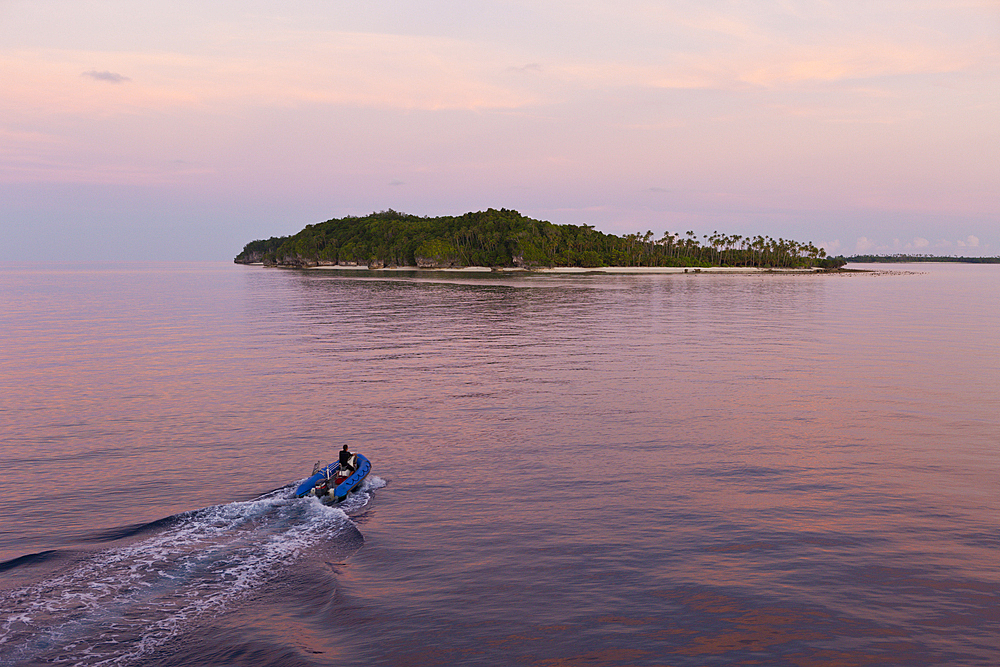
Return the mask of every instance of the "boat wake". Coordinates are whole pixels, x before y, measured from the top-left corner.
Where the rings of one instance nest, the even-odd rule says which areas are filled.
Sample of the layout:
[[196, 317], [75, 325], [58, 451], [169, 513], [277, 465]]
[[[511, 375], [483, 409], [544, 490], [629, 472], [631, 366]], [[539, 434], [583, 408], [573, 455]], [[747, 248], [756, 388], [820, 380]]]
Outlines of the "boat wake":
[[318, 552], [356, 550], [364, 540], [346, 513], [364, 506], [370, 490], [386, 483], [376, 477], [339, 507], [327, 507], [315, 499], [293, 499], [286, 488], [250, 501], [236, 502], [187, 512], [156, 522], [154, 530], [137, 530], [133, 542], [89, 555], [66, 570], [41, 582], [0, 593], [0, 666], [55, 662], [74, 665], [124, 665], [151, 657], [151, 653], [170, 640], [196, 628], [200, 619], [216, 615], [243, 604], [302, 557]]

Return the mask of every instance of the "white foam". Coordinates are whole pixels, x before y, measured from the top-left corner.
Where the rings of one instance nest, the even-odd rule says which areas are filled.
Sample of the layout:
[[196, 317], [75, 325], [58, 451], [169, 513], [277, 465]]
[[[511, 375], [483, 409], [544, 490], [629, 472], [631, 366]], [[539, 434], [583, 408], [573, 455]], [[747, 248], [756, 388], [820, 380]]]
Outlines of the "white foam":
[[362, 490], [368, 491], [385, 487], [387, 483], [385, 480], [377, 476], [369, 475], [365, 480], [362, 486]]

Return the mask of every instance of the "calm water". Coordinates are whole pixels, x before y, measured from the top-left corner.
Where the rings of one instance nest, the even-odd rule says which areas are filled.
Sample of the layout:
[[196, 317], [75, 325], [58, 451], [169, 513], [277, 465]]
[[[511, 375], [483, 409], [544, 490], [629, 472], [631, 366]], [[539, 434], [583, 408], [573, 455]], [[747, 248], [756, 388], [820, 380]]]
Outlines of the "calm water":
[[[522, 276], [300, 272], [215, 264], [33, 266], [2, 264], [0, 273], [0, 665], [665, 665], [994, 665], [1000, 662], [1000, 456], [1000, 266], [896, 265], [891, 275], [791, 276]], [[375, 464], [365, 488], [339, 509], [289, 497], [292, 486], [346, 442]]]

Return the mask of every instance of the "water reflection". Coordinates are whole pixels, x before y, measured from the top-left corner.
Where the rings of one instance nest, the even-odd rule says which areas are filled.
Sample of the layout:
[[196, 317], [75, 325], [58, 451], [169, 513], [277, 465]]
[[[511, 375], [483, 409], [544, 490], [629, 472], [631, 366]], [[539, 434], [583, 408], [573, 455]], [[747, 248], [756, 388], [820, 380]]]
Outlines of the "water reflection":
[[[365, 545], [332, 575], [321, 556], [303, 563], [310, 583], [335, 580], [335, 589], [296, 612], [275, 599], [303, 594], [307, 584], [282, 581], [280, 591], [240, 618], [268, 639], [242, 653], [224, 618], [218, 656], [256, 655], [305, 664], [329, 664], [344, 654], [377, 664], [526, 664], [789, 664], [985, 664], [998, 655], [995, 570], [1000, 356], [997, 352], [999, 273], [930, 272], [909, 276], [445, 276], [352, 274], [219, 267], [198, 271], [5, 276], [13, 322], [3, 332], [2, 412], [8, 485], [0, 497], [5, 520], [0, 545], [10, 557], [86, 544], [89, 536], [274, 489], [302, 478], [314, 461], [345, 443], [373, 458], [376, 473], [389, 481], [357, 520]], [[291, 617], [302, 629], [308, 651], [277, 629]], [[73, 503], [46, 491], [70, 471]]]

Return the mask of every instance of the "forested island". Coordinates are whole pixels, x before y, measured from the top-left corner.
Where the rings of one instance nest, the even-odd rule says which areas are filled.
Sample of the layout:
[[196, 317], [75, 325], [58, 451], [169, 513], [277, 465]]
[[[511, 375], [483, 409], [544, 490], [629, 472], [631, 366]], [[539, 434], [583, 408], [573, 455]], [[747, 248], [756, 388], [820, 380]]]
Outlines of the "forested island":
[[862, 263], [915, 263], [920, 262], [953, 263], [996, 264], [1000, 264], [1000, 257], [970, 257], [948, 256], [918, 255], [897, 254], [893, 255], [858, 255], [847, 258], [847, 262]]
[[290, 267], [343, 266], [441, 268], [482, 267], [535, 269], [562, 267], [747, 267], [780, 269], [807, 268], [837, 269], [847, 262], [843, 257], [829, 258], [824, 250], [811, 244], [763, 236], [749, 237], [720, 234], [703, 235], [700, 241], [694, 232], [666, 233], [656, 239], [652, 231], [621, 236], [602, 233], [589, 225], [556, 224], [526, 217], [511, 209], [490, 209], [458, 216], [422, 217], [389, 210], [360, 217], [350, 216], [309, 225], [295, 235], [251, 241], [235, 259], [235, 263]]

